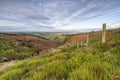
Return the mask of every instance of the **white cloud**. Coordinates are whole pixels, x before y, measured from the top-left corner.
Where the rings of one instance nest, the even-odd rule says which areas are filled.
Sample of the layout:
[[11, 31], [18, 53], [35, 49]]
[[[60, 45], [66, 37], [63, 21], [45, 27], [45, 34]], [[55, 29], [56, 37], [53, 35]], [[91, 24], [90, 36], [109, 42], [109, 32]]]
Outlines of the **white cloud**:
[[[1, 21], [0, 25], [3, 26], [13, 26], [20, 27], [25, 26], [30, 29], [30, 28], [34, 27], [33, 28], [37, 27], [36, 28], [40, 27], [43, 28], [43, 27], [47, 28], [66, 29], [82, 28], [79, 26], [86, 26], [85, 28], [89, 27], [89, 25], [86, 25], [86, 21], [85, 20], [91, 19], [102, 15], [107, 14], [120, 9], [120, 5], [119, 4], [120, 0], [83, 0], [43, 0], [45, 1], [37, 0], [29, 0], [25, 2], [25, 0], [1, 0], [0, 3], [0, 21]], [[81, 23], [81, 21], [85, 21], [85, 23]], [[93, 26], [91, 22], [90, 24], [92, 26]], [[3, 22], [2, 24], [2, 20], [4, 20]]]

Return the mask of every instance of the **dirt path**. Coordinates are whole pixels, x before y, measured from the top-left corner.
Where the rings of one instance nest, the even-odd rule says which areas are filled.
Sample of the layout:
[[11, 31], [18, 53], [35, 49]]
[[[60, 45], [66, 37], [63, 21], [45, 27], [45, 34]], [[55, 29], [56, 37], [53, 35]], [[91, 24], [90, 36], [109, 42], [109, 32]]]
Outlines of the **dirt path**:
[[12, 61], [8, 62], [0, 63], [0, 70], [4, 69], [15, 64], [17, 62], [15, 61]]

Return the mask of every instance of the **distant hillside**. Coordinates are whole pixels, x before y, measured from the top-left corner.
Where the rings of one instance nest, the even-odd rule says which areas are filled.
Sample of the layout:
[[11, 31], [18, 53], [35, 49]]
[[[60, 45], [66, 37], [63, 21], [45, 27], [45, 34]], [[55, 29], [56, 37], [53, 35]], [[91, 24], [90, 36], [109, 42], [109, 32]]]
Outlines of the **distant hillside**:
[[6, 59], [5, 60], [22, 59], [22, 57], [26, 57], [35, 55], [39, 54], [39, 52], [46, 49], [55, 48], [57, 47], [57, 44], [56, 43], [45, 38], [31, 35], [23, 34], [4, 34], [6, 33], [2, 34], [1, 32], [0, 37], [0, 57], [1, 57], [0, 59], [2, 60]]
[[64, 41], [66, 37], [66, 35], [56, 35], [56, 37], [52, 40], [59, 44], [64, 44]]
[[[77, 41], [86, 41], [87, 37], [88, 34], [89, 36], [89, 38], [94, 38], [92, 37], [99, 39], [100, 41], [102, 34], [102, 32], [101, 31], [98, 31], [94, 32], [83, 33], [77, 34], [73, 34], [63, 35], [67, 37], [64, 38], [64, 42], [67, 43], [73, 43]], [[111, 38], [111, 34], [116, 33], [114, 32], [119, 32], [120, 30], [120, 28], [116, 29], [107, 30], [107, 39], [110, 39]]]
[[[64, 34], [56, 35], [53, 40], [54, 41], [58, 43], [59, 44], [71, 43], [70, 44], [77, 42], [75, 41], [81, 41], [86, 42], [87, 36], [88, 34], [90, 39], [91, 38], [93, 37], [93, 36], [98, 39], [100, 40], [102, 35], [102, 32], [101, 31], [98, 31], [94, 32], [89, 32], [83, 33], [69, 34]], [[111, 29], [107, 30], [107, 39], [110, 39], [112, 37], [110, 35], [115, 32], [116, 32], [120, 31], [119, 27], [118, 29], [113, 29], [109, 30]]]
[[51, 40], [57, 35], [55, 34], [59, 34], [58, 33], [52, 32], [45, 32], [43, 33], [29, 33], [31, 34], [43, 37], [48, 39]]

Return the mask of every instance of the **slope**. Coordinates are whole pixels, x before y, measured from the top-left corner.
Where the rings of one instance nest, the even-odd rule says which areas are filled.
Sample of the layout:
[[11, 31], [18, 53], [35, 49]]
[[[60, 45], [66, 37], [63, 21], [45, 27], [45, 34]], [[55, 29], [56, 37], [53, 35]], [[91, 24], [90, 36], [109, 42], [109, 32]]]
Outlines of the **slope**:
[[120, 30], [116, 29], [118, 30], [112, 31], [114, 30], [110, 31], [111, 35], [109, 36], [111, 37], [105, 44], [101, 44], [101, 40], [98, 38], [96, 38], [100, 36], [98, 35], [97, 37], [97, 35], [90, 38], [90, 42], [92, 45], [87, 46], [89, 47], [83, 47], [79, 48], [79, 49], [73, 46], [74, 47], [67, 47], [62, 50], [58, 53], [55, 53], [55, 54], [51, 56], [49, 55], [42, 57], [40, 56], [31, 58], [24, 61], [20, 61], [18, 62], [14, 65], [5, 69], [0, 71], [0, 79], [3, 80], [119, 80], [120, 78], [120, 37]]
[[1, 33], [0, 36], [0, 61], [6, 61], [18, 59], [23, 59], [23, 58], [35, 55], [38, 55], [40, 51], [47, 49], [54, 48], [58, 47], [57, 46], [57, 44], [56, 43], [45, 38], [31, 35], [23, 34], [5, 34]]

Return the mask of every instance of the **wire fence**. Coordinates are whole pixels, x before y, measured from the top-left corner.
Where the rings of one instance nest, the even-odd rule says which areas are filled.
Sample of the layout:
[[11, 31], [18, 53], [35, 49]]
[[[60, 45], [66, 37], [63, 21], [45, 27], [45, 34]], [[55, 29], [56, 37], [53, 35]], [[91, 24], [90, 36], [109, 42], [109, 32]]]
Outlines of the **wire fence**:
[[[107, 24], [107, 29], [118, 28], [120, 28], [120, 21], [116, 21], [112, 23], [108, 25]], [[117, 24], [117, 25], [116, 26], [116, 24]]]

